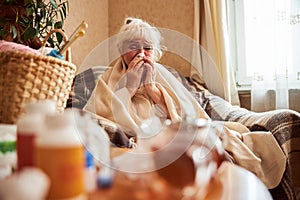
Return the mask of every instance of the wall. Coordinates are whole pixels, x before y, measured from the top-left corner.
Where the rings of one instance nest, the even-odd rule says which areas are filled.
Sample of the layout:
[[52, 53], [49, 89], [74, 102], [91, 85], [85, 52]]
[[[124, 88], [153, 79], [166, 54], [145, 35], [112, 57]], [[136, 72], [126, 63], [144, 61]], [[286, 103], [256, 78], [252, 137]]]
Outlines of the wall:
[[[194, 30], [193, 28], [194, 24], [194, 5], [193, 0], [150, 0], [109, 0], [109, 34], [112, 35], [117, 33], [125, 18], [128, 17], [137, 17], [141, 18], [145, 20], [151, 24], [159, 28], [164, 28], [172, 30], [178, 31], [192, 38]], [[188, 75], [190, 66], [189, 63], [179, 56], [169, 52], [164, 54], [160, 62], [171, 66], [182, 72], [183, 74]]]
[[[73, 62], [79, 67], [80, 67], [87, 55], [100, 43], [117, 33], [125, 18], [129, 16], [134, 17], [139, 17], [160, 28], [165, 28], [177, 31], [192, 38], [193, 36], [193, 19], [194, 15], [193, 0], [150, 0], [100, 0], [90, 0], [88, 1], [72, 0], [70, 1], [70, 13], [67, 19], [65, 27], [66, 33], [69, 35], [82, 20], [85, 20], [89, 25], [86, 35], [82, 38], [72, 45], [72, 52]], [[169, 52], [165, 54], [161, 60], [162, 63], [173, 66], [185, 74], [189, 74], [189, 63], [182, 58]]]
[[64, 28], [67, 35], [70, 36], [75, 29], [84, 19], [88, 24], [88, 28], [85, 35], [77, 40], [71, 47], [72, 57], [72, 62], [77, 66], [78, 71], [84, 59], [95, 46], [96, 45], [101, 42], [107, 38], [109, 33], [108, 18], [108, 0], [89, 0], [85, 1], [79, 0], [69, 0], [69, 14], [66, 20]]
[[[72, 45], [72, 60], [79, 69], [84, 60], [95, 47], [100, 43], [117, 33], [124, 20], [124, 18], [130, 16], [135, 17], [139, 17], [160, 28], [165, 28], [178, 31], [190, 37], [193, 37], [194, 11], [194, 5], [193, 0], [111, 0], [91, 0], [87, 1], [77, 0], [70, 0], [70, 12], [65, 25], [65, 30], [68, 36], [84, 19], [89, 25], [86, 35]], [[189, 65], [185, 60], [178, 56], [171, 53], [166, 53], [161, 60], [161, 62], [175, 67], [185, 75], [189, 73]], [[251, 95], [249, 90], [248, 92], [240, 93], [241, 106], [250, 109], [251, 107]], [[299, 99], [299, 92], [291, 92], [290, 97], [290, 104], [293, 109], [300, 111], [300, 106], [297, 99]]]

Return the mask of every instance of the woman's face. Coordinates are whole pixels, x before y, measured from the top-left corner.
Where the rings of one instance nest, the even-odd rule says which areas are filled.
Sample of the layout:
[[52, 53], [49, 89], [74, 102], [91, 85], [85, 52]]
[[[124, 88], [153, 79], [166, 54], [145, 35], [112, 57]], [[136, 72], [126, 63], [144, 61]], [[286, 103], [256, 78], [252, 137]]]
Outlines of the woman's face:
[[152, 46], [152, 44], [140, 39], [133, 39], [135, 40], [126, 41], [124, 42], [123, 47], [121, 51], [122, 57], [128, 67], [129, 64], [136, 55], [141, 54], [145, 54], [143, 55], [152, 59], [154, 58], [153, 44]]

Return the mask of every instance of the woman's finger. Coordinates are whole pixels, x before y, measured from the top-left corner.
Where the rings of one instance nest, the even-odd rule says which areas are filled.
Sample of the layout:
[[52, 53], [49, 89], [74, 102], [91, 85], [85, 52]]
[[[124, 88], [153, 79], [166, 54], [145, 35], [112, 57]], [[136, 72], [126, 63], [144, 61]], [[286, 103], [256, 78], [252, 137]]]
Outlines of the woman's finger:
[[149, 63], [153, 68], [154, 64], [154, 61], [151, 57], [147, 56], [144, 57], [144, 62], [147, 63]]
[[137, 74], [139, 78], [141, 78], [144, 72], [144, 67], [142, 64], [141, 66], [137, 66], [131, 70], [133, 71]]
[[128, 70], [135, 68], [139, 68], [141, 65], [142, 67], [142, 65], [145, 61], [144, 62], [143, 58], [136, 56], [135, 56], [129, 64], [128, 66]]
[[155, 71], [153, 67], [154, 66], [152, 66], [148, 63], [146, 63], [143, 65], [145, 73], [145, 77], [143, 81], [144, 84], [150, 84], [154, 82], [155, 82]]

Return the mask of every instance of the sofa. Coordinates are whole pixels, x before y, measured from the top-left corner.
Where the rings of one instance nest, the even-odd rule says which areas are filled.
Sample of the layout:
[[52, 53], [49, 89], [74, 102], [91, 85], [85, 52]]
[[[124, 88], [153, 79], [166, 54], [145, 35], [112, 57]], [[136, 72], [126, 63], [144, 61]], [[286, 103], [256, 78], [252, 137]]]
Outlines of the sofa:
[[[300, 113], [289, 109], [283, 110], [276, 110], [260, 113], [251, 111], [241, 107], [232, 105], [219, 96], [213, 94], [203, 85], [194, 80], [184, 76], [180, 73], [171, 67], [165, 66], [191, 93], [208, 114], [212, 120], [223, 121], [231, 121], [238, 122], [245, 125], [252, 131], [270, 131], [274, 136], [287, 158], [286, 169], [279, 185], [274, 188], [269, 190], [274, 199], [287, 199], [291, 200], [298, 199], [297, 194], [299, 192], [300, 184], [300, 172], [296, 169], [300, 168]], [[71, 93], [67, 103], [67, 107], [73, 107], [82, 109], [91, 95], [99, 77], [108, 68], [105, 66], [94, 66], [75, 76]], [[126, 133], [118, 124], [107, 123], [106, 121], [98, 120], [99, 125], [103, 127], [109, 135], [112, 145], [121, 148], [132, 148], [132, 144], [130, 141], [130, 134]]]

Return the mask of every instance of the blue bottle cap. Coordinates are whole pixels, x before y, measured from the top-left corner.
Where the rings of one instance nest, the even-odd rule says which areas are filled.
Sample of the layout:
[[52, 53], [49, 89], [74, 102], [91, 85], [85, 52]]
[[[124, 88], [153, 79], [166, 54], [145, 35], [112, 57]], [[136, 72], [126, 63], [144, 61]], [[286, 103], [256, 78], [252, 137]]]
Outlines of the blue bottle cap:
[[85, 151], [86, 163], [86, 167], [90, 167], [94, 166], [94, 162], [92, 154], [87, 150]]

